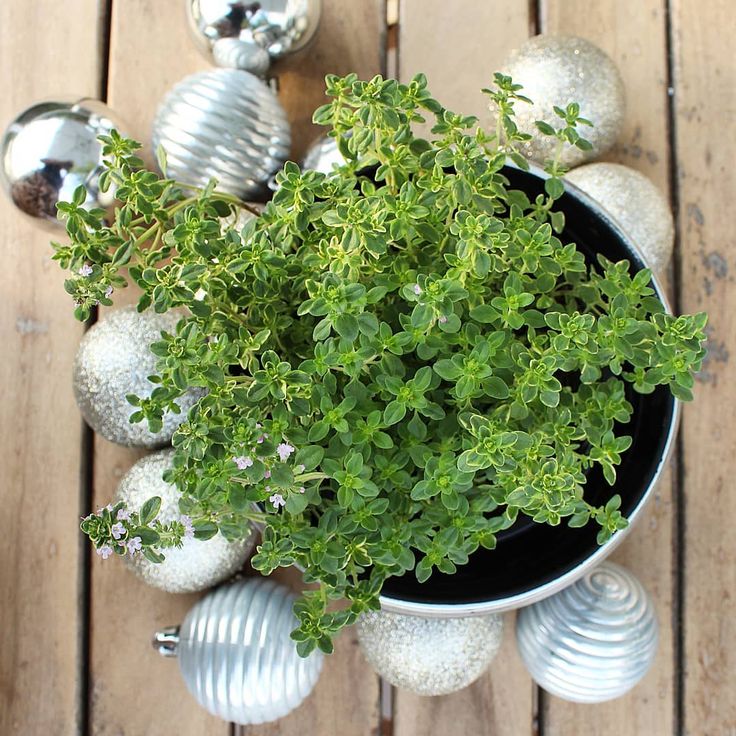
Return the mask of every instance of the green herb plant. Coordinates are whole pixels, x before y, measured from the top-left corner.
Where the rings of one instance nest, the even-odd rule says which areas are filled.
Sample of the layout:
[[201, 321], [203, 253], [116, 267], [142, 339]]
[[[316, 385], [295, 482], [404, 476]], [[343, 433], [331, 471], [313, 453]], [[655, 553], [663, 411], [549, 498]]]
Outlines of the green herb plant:
[[[624, 384], [644, 394], [666, 384], [677, 398], [688, 400], [703, 354], [705, 314], [675, 317], [666, 314], [644, 270], [632, 275], [628, 261], [588, 263], [574, 244], [560, 240], [565, 218], [553, 206], [563, 192], [559, 156], [548, 162], [545, 193], [532, 200], [511, 188], [502, 170], [508, 159], [526, 168], [513, 108], [528, 101], [509, 77], [497, 74], [487, 94], [498, 115], [496, 131], [480, 130], [475, 118], [446, 111], [431, 95], [421, 74], [407, 84], [379, 77], [364, 82], [352, 75], [326, 79], [329, 102], [314, 113], [314, 122], [329, 127], [346, 162], [327, 175], [287, 163], [277, 177], [278, 189], [261, 214], [211, 185], [196, 191], [145, 169], [133, 143], [114, 132], [103, 140], [107, 167], [100, 185], [116, 187], [120, 204], [109, 227], [100, 211], [85, 211], [83, 193], [59, 208], [72, 243], [55, 246], [55, 258], [73, 273], [66, 284], [81, 320], [131, 280], [142, 290], [138, 309], [187, 310], [176, 330], [153, 345], [159, 368], [151, 398], [132, 397], [135, 421], [147, 420], [154, 431], [189, 386], [205, 391], [173, 438], [176, 458], [166, 478], [181, 488], [183, 523], [160, 524], [155, 499], [138, 514], [117, 505], [88, 516], [81, 525], [100, 552], [143, 555], [157, 561], [190, 533], [203, 540], [217, 533], [236, 540], [255, 518], [266, 525], [252, 565], [265, 574], [296, 563], [315, 586], [296, 603], [299, 624], [293, 635], [303, 656], [317, 647], [329, 653], [334, 633], [377, 603], [385, 579], [411, 572], [423, 583], [437, 570], [450, 575], [480, 548], [493, 549], [497, 535], [525, 515], [543, 524], [598, 525], [600, 544], [626, 525], [615, 494], [600, 507], [585, 499], [586, 472], [598, 465], [610, 485], [631, 438], [622, 431], [632, 415]], [[556, 125], [540, 121], [539, 130], [565, 144], [587, 148], [577, 104], [557, 109]], [[434, 124], [428, 140], [413, 131], [428, 116]]]

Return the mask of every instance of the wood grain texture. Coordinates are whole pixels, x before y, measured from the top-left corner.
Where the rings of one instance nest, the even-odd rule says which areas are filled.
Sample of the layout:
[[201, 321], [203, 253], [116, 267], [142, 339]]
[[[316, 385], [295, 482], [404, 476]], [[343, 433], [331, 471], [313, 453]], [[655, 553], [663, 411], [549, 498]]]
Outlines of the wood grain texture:
[[736, 549], [731, 524], [736, 507], [732, 484], [736, 469], [736, 427], [733, 408], [736, 397], [732, 366], [728, 363], [736, 351], [736, 293], [733, 273], [736, 260], [733, 221], [733, 200], [736, 189], [736, 69], [733, 42], [736, 35], [736, 17], [730, 0], [714, 0], [704, 3], [676, 0], [672, 7], [676, 125], [676, 155], [679, 198], [681, 306], [684, 311], [708, 310], [709, 316], [709, 356], [695, 391], [695, 403], [685, 409], [682, 428], [686, 521], [684, 611], [684, 733], [690, 736], [730, 736], [736, 732], [736, 701], [733, 682], [736, 677], [736, 623], [734, 601], [736, 586]]
[[[542, 32], [578, 35], [593, 41], [611, 56], [623, 75], [627, 101], [625, 124], [618, 144], [606, 159], [625, 164], [649, 176], [669, 198], [669, 183], [666, 25], [665, 0], [600, 0], [592, 4], [583, 0], [545, 0], [542, 4]], [[673, 614], [675, 563], [674, 539], [675, 512], [673, 500], [673, 474], [671, 469], [661, 478], [651, 502], [629, 537], [613, 558], [631, 570], [653, 596], [660, 624], [660, 640], [655, 664], [642, 682], [624, 697], [600, 705], [584, 706], [568, 703], [552, 697], [544, 697], [542, 719], [545, 736], [575, 736], [594, 732], [601, 735], [642, 734], [668, 736], [674, 732], [675, 698], [675, 644], [678, 633], [673, 626]]]
[[[80, 585], [79, 488], [82, 426], [71, 391], [71, 365], [83, 327], [74, 320], [59, 265], [51, 261], [50, 233], [19, 213], [4, 195], [0, 196], [0, 252], [4, 264], [2, 275], [3, 308], [0, 312], [0, 337], [4, 352], [0, 373], [4, 390], [0, 413], [0, 602], [0, 731], [4, 736], [34, 734], [76, 734], [81, 724], [79, 681]], [[97, 95], [101, 76], [98, 15], [96, 0], [71, 0], [66, 4], [32, 1], [0, 3], [0, 68], [4, 82], [0, 105], [0, 130], [23, 109], [39, 100], [57, 98], [60, 89], [80, 97]], [[86, 50], [78, 57], [68, 52], [70, 48]], [[71, 14], [77, 22], [67, 23]]]
[[[511, 0], [483, 3], [464, 0], [448, 3], [437, 0], [403, 0], [400, 5], [399, 45], [398, 50], [399, 78], [404, 82], [420, 71], [427, 75], [430, 90], [443, 105], [458, 112], [478, 115], [482, 124], [489, 121], [487, 104], [479, 89], [490, 84], [493, 74], [501, 65], [505, 56], [527, 38], [530, 25], [527, 3]], [[398, 690], [394, 694], [394, 732], [396, 736], [419, 736], [430, 733], [460, 736], [473, 733], [503, 736], [522, 736], [533, 733], [535, 688], [515, 650], [513, 616], [508, 615], [504, 643], [488, 672], [469, 688], [447, 696], [429, 699]]]

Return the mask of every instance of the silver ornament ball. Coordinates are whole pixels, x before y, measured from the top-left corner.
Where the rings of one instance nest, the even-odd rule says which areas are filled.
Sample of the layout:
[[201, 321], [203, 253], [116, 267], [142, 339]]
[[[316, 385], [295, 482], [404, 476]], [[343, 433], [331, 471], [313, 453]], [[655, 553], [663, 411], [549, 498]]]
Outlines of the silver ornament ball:
[[533, 679], [545, 690], [565, 700], [583, 703], [598, 703], [621, 696], [636, 685], [650, 668], [656, 655], [658, 627], [652, 600], [637, 579], [625, 569], [607, 561], [562, 591], [520, 611], [517, 619], [516, 636], [519, 652]]
[[324, 174], [328, 174], [332, 172], [335, 167], [345, 164], [345, 159], [339, 149], [337, 141], [335, 138], [324, 136], [312, 143], [306, 153], [303, 160], [302, 168], [306, 170], [314, 170]]
[[73, 389], [78, 406], [84, 418], [94, 431], [110, 441], [126, 446], [152, 448], [159, 447], [169, 442], [175, 430], [186, 418], [188, 411], [201, 396], [200, 389], [192, 389], [176, 400], [182, 411], [178, 414], [168, 412], [164, 414], [162, 430], [155, 433], [150, 431], [147, 422], [131, 423], [128, 418], [137, 410], [126, 399], [130, 393], [146, 399], [156, 387], [147, 378], [156, 373], [156, 358], [150, 350], [150, 345], [160, 339], [162, 331], [174, 332], [182, 313], [174, 311], [159, 315], [150, 310], [139, 314], [133, 306], [110, 311], [104, 318], [89, 329], [80, 342], [73, 368]]
[[190, 25], [198, 46], [218, 64], [254, 71], [247, 66], [238, 66], [237, 55], [218, 58], [217, 45], [222, 40], [235, 40], [264, 51], [269, 57], [276, 59], [303, 49], [314, 36], [318, 27], [321, 11], [321, 0], [262, 0], [256, 3], [233, 0], [187, 0]]
[[40, 222], [63, 227], [63, 223], [57, 219], [56, 203], [71, 201], [76, 188], [83, 185], [87, 195], [83, 206], [88, 209], [110, 207], [114, 201], [114, 189], [103, 193], [99, 188], [99, 177], [103, 170], [102, 144], [96, 137], [109, 134], [113, 128], [121, 130], [121, 123], [107, 106], [96, 100], [84, 98], [74, 102], [53, 100], [36, 104], [28, 108], [15, 118], [6, 129], [0, 142], [0, 174], [5, 188], [11, 199], [20, 210]]
[[297, 624], [292, 608], [295, 598], [288, 589], [269, 580], [251, 578], [225, 585], [207, 595], [190, 610], [179, 630], [167, 629], [156, 634], [154, 645], [165, 656], [177, 656], [181, 673], [188, 689], [199, 703], [209, 712], [223, 719], [242, 725], [259, 724], [281, 718], [300, 705], [313, 689], [319, 677], [323, 662], [322, 654], [315, 652], [305, 659], [299, 656], [290, 634]]
[[648, 267], [657, 272], [662, 272], [668, 264], [672, 254], [674, 239], [674, 224], [669, 205], [660, 191], [645, 175], [624, 165], [611, 163], [591, 163], [572, 170], [565, 176], [568, 180], [603, 206], [621, 226], [639, 248]]
[[[251, 528], [242, 540], [229, 542], [219, 533], [207, 540], [185, 539], [181, 547], [164, 550], [165, 560], [160, 563], [150, 562], [141, 554], [123, 556], [127, 565], [147, 584], [170, 593], [188, 593], [204, 590], [232, 576], [242, 568], [255, 543], [255, 531]], [[158, 452], [143, 458], [134, 464], [121, 480], [117, 490], [114, 503], [123, 502], [131, 511], [138, 512], [149, 498], [159, 496], [162, 502], [157, 519], [166, 524], [179, 519], [181, 515], [179, 509], [180, 491], [173, 485], [163, 480], [163, 473], [171, 468], [174, 451], [170, 449]]]
[[263, 196], [270, 178], [288, 158], [290, 147], [290, 130], [286, 115], [274, 92], [261, 80], [249, 72], [232, 69], [215, 69], [191, 75], [174, 86], [160, 104], [153, 125], [153, 147], [161, 146], [167, 155], [167, 176], [193, 186], [204, 187], [212, 177], [218, 180], [218, 190], [246, 199]]
[[264, 49], [250, 42], [240, 40], [236, 38], [223, 38], [216, 41], [212, 47], [212, 56], [216, 65], [221, 67], [239, 69], [252, 73], [260, 77], [265, 76], [270, 66], [270, 56]]
[[537, 129], [535, 121], [542, 120], [558, 128], [562, 121], [554, 113], [553, 106], [564, 108], [571, 102], [579, 103], [581, 116], [591, 121], [595, 127], [578, 126], [579, 133], [592, 143], [592, 150], [585, 151], [570, 145], [564, 145], [560, 161], [567, 167], [572, 167], [601, 156], [613, 146], [619, 135], [623, 124], [625, 108], [624, 85], [616, 65], [602, 50], [587, 40], [571, 36], [538, 35], [528, 40], [502, 64], [504, 73], [511, 76], [514, 82], [523, 86], [522, 94], [530, 98], [533, 104], [518, 102], [515, 106], [515, 120], [521, 132], [530, 134], [533, 138], [521, 147], [529, 158], [541, 164], [555, 155], [557, 139], [543, 134]]
[[459, 690], [471, 684], [486, 670], [500, 647], [503, 630], [503, 618], [495, 614], [481, 616], [450, 618], [429, 618], [378, 611], [363, 614], [356, 624], [360, 646], [367, 660], [377, 672], [394, 686], [427, 696], [442, 695]]

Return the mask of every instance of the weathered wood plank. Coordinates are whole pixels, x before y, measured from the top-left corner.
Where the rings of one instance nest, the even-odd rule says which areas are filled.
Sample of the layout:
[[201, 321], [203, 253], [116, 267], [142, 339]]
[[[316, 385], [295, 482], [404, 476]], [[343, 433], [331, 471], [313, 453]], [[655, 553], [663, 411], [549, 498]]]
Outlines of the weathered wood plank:
[[[81, 657], [79, 629], [82, 623], [79, 524], [80, 502], [81, 423], [71, 391], [70, 368], [83, 327], [74, 321], [58, 266], [50, 260], [49, 233], [24, 218], [3, 194], [0, 198], [0, 251], [5, 265], [2, 277], [3, 305], [0, 316], [0, 338], [6, 355], [0, 370], [5, 391], [0, 413], [0, 502], [3, 521], [0, 554], [0, 734], [77, 734], [83, 718], [80, 694]], [[56, 98], [60, 89], [81, 96], [97, 96], [101, 78], [100, 35], [97, 0], [72, 0], [63, 4], [42, 0], [0, 3], [0, 28], [4, 29], [0, 50], [0, 66], [5, 84], [0, 102], [0, 125], [3, 129], [18, 112], [38, 100]]]
[[[583, 0], [543, 0], [541, 17], [543, 32], [580, 35], [599, 45], [615, 60], [624, 78], [627, 100], [626, 122], [619, 143], [606, 158], [633, 167], [650, 177], [668, 197], [669, 193], [669, 162], [668, 139], [666, 17], [664, 0], [601, 0], [592, 4]], [[608, 703], [585, 707], [567, 703], [552, 697], [545, 697], [542, 718], [545, 735], [572, 736], [594, 732], [600, 734], [644, 733], [663, 736], [674, 732], [675, 631], [672, 618], [675, 566], [674, 536], [673, 472], [669, 472], [660, 481], [653, 500], [635, 529], [614, 558], [633, 571], [653, 596], [660, 622], [660, 641], [656, 662], [647, 677], [628, 695]]]
[[[402, 0], [400, 7], [398, 61], [400, 79], [404, 82], [420, 71], [427, 75], [430, 90], [445, 106], [458, 112], [477, 115], [483, 125], [489, 122], [487, 103], [479, 89], [488, 85], [508, 52], [528, 37], [530, 22], [527, 3], [511, 0], [480, 4], [469, 0], [446, 3], [439, 0]], [[410, 736], [431, 733], [454, 734], [487, 733], [514, 736], [533, 733], [534, 687], [515, 650], [513, 631], [513, 616], [507, 616], [504, 644], [487, 674], [469, 688], [451, 695], [430, 699], [422, 698], [397, 689], [394, 694], [394, 733], [398, 736]]]
[[736, 628], [733, 601], [736, 584], [736, 549], [731, 528], [736, 501], [731, 484], [736, 473], [736, 440], [733, 407], [736, 395], [729, 358], [736, 350], [736, 295], [733, 272], [736, 255], [733, 226], [733, 199], [736, 183], [733, 161], [736, 154], [736, 69], [733, 45], [736, 29], [733, 4], [727, 0], [712, 0], [707, 3], [675, 0], [671, 13], [673, 27], [677, 180], [681, 245], [679, 278], [683, 311], [707, 310], [710, 315], [709, 358], [696, 387], [696, 403], [685, 410], [682, 429], [686, 523], [684, 609], [684, 734], [718, 736], [736, 733], [736, 702], [733, 696], [733, 682], [736, 675]]

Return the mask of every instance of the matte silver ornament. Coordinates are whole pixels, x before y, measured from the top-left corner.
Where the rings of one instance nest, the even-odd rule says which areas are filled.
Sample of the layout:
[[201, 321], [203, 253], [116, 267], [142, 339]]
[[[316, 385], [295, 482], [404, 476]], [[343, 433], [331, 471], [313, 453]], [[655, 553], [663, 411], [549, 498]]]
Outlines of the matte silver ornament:
[[172, 628], [157, 632], [153, 645], [165, 656], [177, 656], [181, 673], [189, 691], [207, 711], [223, 719], [244, 725], [263, 723], [281, 718], [301, 704], [314, 688], [322, 668], [323, 658], [318, 651], [305, 658], [300, 657], [290, 634], [297, 622], [292, 610], [295, 597], [288, 589], [269, 580], [258, 578], [251, 578], [222, 586], [202, 599], [190, 610], [179, 630]]
[[332, 172], [335, 166], [339, 166], [345, 164], [345, 159], [339, 149], [337, 141], [335, 138], [325, 136], [316, 140], [308, 149], [303, 160], [302, 168], [317, 171], [321, 173], [328, 174]]
[[560, 593], [519, 611], [516, 628], [516, 635], [519, 652], [533, 678], [543, 689], [565, 700], [584, 703], [596, 703], [619, 697], [632, 688], [642, 679], [653, 663], [657, 648], [658, 626], [652, 601], [640, 582], [629, 572], [616, 564], [606, 562]]
[[63, 227], [63, 223], [57, 220], [56, 203], [71, 200], [75, 189], [80, 185], [86, 187], [87, 197], [83, 207], [90, 209], [97, 207], [108, 208], [114, 201], [113, 190], [104, 193], [99, 190], [99, 176], [103, 170], [102, 157], [102, 145], [97, 137], [121, 126], [110, 109], [98, 100], [83, 98], [73, 102], [54, 100], [38, 103], [28, 108], [15, 118], [6, 129], [0, 142], [0, 173], [5, 188], [14, 204], [22, 211], [41, 222]]
[[[242, 568], [254, 545], [256, 536], [252, 528], [244, 539], [229, 543], [220, 533], [209, 539], [202, 541], [192, 538], [185, 539], [181, 547], [164, 550], [165, 560], [160, 563], [150, 562], [141, 554], [123, 556], [127, 565], [147, 584], [170, 593], [186, 593], [204, 590], [232, 576]], [[138, 512], [149, 498], [157, 495], [163, 501], [157, 518], [164, 524], [181, 519], [179, 504], [181, 493], [175, 486], [163, 480], [163, 473], [172, 467], [173, 450], [167, 449], [147, 456], [135, 463], [120, 481], [114, 502], [124, 502], [130, 510]]]
[[585, 151], [566, 144], [560, 157], [563, 164], [572, 167], [601, 156], [613, 146], [621, 131], [625, 109], [624, 85], [616, 65], [602, 50], [587, 40], [571, 36], [540, 35], [530, 38], [501, 65], [504, 73], [510, 75], [514, 82], [523, 85], [522, 94], [530, 98], [534, 104], [519, 102], [515, 105], [515, 120], [521, 132], [532, 134], [532, 140], [521, 146], [528, 157], [541, 164], [555, 155], [557, 139], [541, 134], [534, 122], [540, 119], [559, 128], [561, 121], [552, 110], [555, 105], [563, 108], [571, 102], [579, 102], [581, 115], [593, 123], [595, 127], [579, 126], [580, 134], [591, 142], [593, 150]]
[[602, 162], [584, 165], [569, 172], [565, 178], [597, 201], [612, 215], [640, 249], [649, 268], [661, 273], [670, 261], [674, 240], [674, 224], [669, 205], [656, 185], [643, 174], [629, 167], [619, 164]]
[[136, 409], [126, 399], [127, 395], [134, 394], [143, 398], [149, 396], [155, 387], [147, 378], [156, 372], [156, 358], [148, 347], [161, 338], [161, 331], [173, 332], [183, 314], [175, 311], [157, 314], [151, 310], [139, 314], [133, 306], [108, 312], [104, 318], [89, 329], [80, 342], [73, 369], [73, 389], [78, 406], [86, 422], [98, 433], [110, 441], [126, 446], [154, 448], [168, 443], [177, 427], [186, 419], [187, 413], [201, 395], [200, 389], [191, 389], [176, 401], [182, 410], [178, 415], [168, 411], [164, 416], [162, 430], [154, 433], [149, 430], [147, 422], [130, 423], [129, 418]]
[[[221, 39], [235, 39], [255, 46], [266, 51], [271, 58], [276, 59], [304, 48], [313, 37], [318, 27], [321, 11], [321, 0], [261, 0], [257, 2], [247, 2], [239, 0], [187, 0], [191, 28], [198, 45], [203, 52], [210, 54]], [[219, 63], [215, 54], [215, 62]]]
[[261, 80], [248, 72], [232, 69], [215, 69], [191, 75], [174, 86], [160, 104], [153, 125], [153, 147], [163, 146], [167, 159], [167, 176], [193, 186], [204, 187], [214, 176], [218, 181], [218, 189], [246, 200], [263, 195], [270, 177], [281, 167], [288, 157], [290, 148], [290, 130], [286, 115], [274, 92]]
[[428, 618], [378, 611], [362, 614], [356, 625], [361, 648], [367, 660], [379, 674], [395, 686], [426, 696], [447, 694], [464, 688], [480, 677], [490, 664], [501, 644], [503, 629], [503, 618], [495, 614], [481, 616], [456, 618]]

